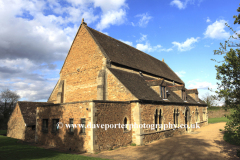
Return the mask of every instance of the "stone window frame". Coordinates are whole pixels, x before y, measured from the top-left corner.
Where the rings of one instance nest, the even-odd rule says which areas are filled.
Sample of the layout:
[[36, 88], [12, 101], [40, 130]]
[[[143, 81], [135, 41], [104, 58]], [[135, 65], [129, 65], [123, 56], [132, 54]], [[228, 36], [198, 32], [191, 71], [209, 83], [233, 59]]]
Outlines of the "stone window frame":
[[[69, 122], [70, 126], [69, 130], [69, 134], [74, 134], [74, 130], [73, 126], [70, 125], [75, 123], [73, 123], [74, 121], [74, 119], [73, 118], [69, 118]], [[72, 122], [71, 123], [71, 121], [72, 121]]]
[[204, 108], [203, 110], [203, 121], [207, 121], [206, 114], [206, 110]]
[[196, 123], [200, 122], [199, 113], [198, 107], [197, 109], [196, 107], [195, 113], [195, 117]]
[[[123, 121], [123, 126], [124, 124], [123, 131], [125, 133], [131, 132], [130, 131], [129, 127], [131, 126], [129, 126], [130, 122], [128, 116], [124, 116]], [[126, 118], [126, 122], [125, 124], [125, 120]]]
[[[44, 132], [44, 133], [48, 133], [48, 119], [42, 119], [42, 132]], [[45, 122], [47, 122], [45, 123]], [[46, 125], [45, 125], [46, 124]]]
[[159, 112], [158, 121], [159, 126], [158, 129], [159, 131], [163, 130], [163, 108], [159, 108]]
[[179, 109], [178, 108], [174, 108], [173, 113], [173, 124], [175, 124], [175, 126], [179, 127], [179, 114], [180, 116]]
[[154, 126], [155, 124], [154, 128], [156, 132], [158, 129], [157, 125], [159, 124], [159, 115], [157, 107], [155, 110], [154, 117]]
[[[86, 118], [81, 118], [80, 120], [82, 125], [84, 124], [84, 128], [83, 129], [83, 125], [81, 129], [80, 127], [80, 134], [81, 134], [85, 135], [86, 133], [86, 129], [85, 131], [86, 127], [85, 129], [86, 125]], [[85, 123], [83, 123], [83, 122], [84, 122]]]
[[[55, 118], [57, 119], [52, 119], [52, 133], [56, 133], [60, 130], [59, 129], [57, 125], [59, 122], [59, 118]], [[54, 121], [56, 121], [55, 127], [54, 125]]]

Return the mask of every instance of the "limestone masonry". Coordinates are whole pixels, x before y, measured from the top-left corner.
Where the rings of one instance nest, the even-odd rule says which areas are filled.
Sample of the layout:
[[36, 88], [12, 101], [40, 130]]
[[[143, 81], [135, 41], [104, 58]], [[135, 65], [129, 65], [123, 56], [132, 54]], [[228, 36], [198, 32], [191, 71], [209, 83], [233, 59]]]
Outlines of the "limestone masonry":
[[[8, 122], [8, 131], [7, 136], [15, 138], [61, 148], [68, 150], [84, 152], [96, 152], [111, 149], [133, 143], [137, 145], [142, 145], [160, 139], [193, 131], [196, 128], [180, 128], [181, 123], [189, 126], [198, 125], [201, 127], [208, 124], [207, 105], [199, 98], [197, 89], [186, 89], [185, 84], [171, 69], [166, 63], [115, 39], [93, 29], [88, 27], [86, 23], [82, 21], [60, 72], [60, 77], [47, 102], [18, 102]], [[81, 124], [85, 126], [92, 124], [123, 124], [124, 128], [109, 128], [106, 130], [103, 128], [58, 127], [60, 122], [63, 124]], [[147, 127], [129, 128], [129, 124], [149, 124], [160, 125], [152, 129]], [[175, 124], [176, 128], [163, 128], [163, 124]]]

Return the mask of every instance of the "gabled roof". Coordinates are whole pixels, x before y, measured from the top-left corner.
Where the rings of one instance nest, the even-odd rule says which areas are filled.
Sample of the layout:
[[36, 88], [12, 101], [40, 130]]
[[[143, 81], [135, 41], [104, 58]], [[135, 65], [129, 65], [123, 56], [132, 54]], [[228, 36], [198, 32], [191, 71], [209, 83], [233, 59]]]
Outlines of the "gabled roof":
[[175, 85], [173, 86], [168, 86], [170, 90], [174, 91], [186, 89], [184, 87], [184, 85]]
[[36, 125], [36, 108], [39, 106], [47, 104], [51, 104], [53, 103], [41, 102], [33, 102], [23, 101], [19, 101], [17, 102], [21, 111], [24, 121], [25, 122], [27, 126], [32, 125]]
[[197, 93], [198, 95], [198, 90], [196, 89], [187, 89], [186, 92], [188, 94]]
[[159, 60], [141, 51], [122, 42], [104, 34], [93, 29], [85, 25], [85, 26], [89, 31], [93, 37], [95, 41], [98, 41], [96, 43], [100, 45], [99, 47], [103, 50], [106, 57], [113, 63], [128, 67], [134, 69], [144, 72], [152, 74], [169, 80], [175, 81], [179, 83], [184, 84], [184, 83], [172, 70], [166, 63]]
[[181, 103], [185, 102], [175, 93], [167, 87], [168, 93], [167, 99], [171, 102], [183, 102]]
[[128, 72], [112, 68], [109, 68], [109, 69], [112, 73], [133, 95], [137, 98], [141, 100], [148, 100], [163, 101], [161, 97], [152, 89], [148, 86], [143, 77], [142, 77], [138, 74]]

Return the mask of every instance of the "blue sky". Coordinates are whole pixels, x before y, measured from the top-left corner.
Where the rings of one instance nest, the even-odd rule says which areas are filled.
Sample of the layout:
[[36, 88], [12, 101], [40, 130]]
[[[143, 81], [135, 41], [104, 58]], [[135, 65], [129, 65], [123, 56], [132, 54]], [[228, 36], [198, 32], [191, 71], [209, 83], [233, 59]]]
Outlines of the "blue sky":
[[214, 66], [218, 63], [209, 60], [213, 58], [221, 60], [223, 56], [218, 56], [214, 55], [213, 50], [218, 49], [220, 42], [224, 42], [233, 33], [223, 24], [227, 22], [238, 32], [240, 29], [239, 25], [233, 25], [233, 15], [239, 14], [236, 10], [239, 5], [238, 1], [214, 0], [148, 0], [67, 0], [63, 1], [57, 0], [44, 0], [40, 1], [34, 0], [0, 0], [0, 24], [1, 28], [0, 35], [0, 89], [10, 88], [15, 91], [21, 96], [21, 100], [36, 101], [46, 101], [55, 85], [59, 77], [59, 72], [83, 17], [90, 28], [93, 28], [147, 53], [160, 60], [164, 60], [180, 77], [185, 83], [187, 89], [198, 88], [200, 98], [209, 93], [208, 88], [216, 89], [216, 71]]

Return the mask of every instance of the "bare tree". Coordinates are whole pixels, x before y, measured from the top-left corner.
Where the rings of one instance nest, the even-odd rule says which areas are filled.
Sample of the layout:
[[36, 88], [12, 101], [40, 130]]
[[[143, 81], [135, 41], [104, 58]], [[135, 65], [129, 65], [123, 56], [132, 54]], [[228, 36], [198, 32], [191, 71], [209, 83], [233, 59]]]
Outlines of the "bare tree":
[[202, 99], [206, 104], [207, 102], [207, 106], [210, 107], [214, 106], [215, 104], [215, 100], [214, 96], [213, 96], [208, 93], [206, 93], [203, 97], [202, 95]]
[[20, 97], [17, 93], [8, 89], [5, 89], [1, 91], [0, 96], [0, 128], [5, 129], [6, 129], [8, 120], [16, 104]]

